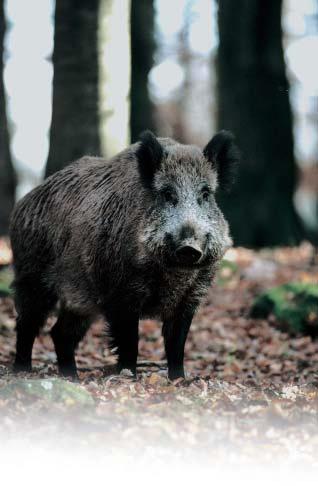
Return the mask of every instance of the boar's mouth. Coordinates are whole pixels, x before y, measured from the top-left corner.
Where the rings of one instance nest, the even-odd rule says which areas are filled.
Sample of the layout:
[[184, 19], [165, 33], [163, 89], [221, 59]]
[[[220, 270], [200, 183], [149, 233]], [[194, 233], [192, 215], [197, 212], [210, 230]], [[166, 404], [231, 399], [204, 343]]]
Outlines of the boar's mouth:
[[175, 269], [186, 270], [193, 270], [202, 268], [213, 265], [215, 263], [220, 259], [210, 253], [203, 254], [201, 258], [196, 261], [192, 261], [182, 260], [176, 258], [175, 253], [166, 252], [165, 258], [165, 262], [167, 267]]
[[165, 238], [165, 244], [163, 250], [164, 263], [170, 268], [190, 270], [198, 269], [212, 265], [220, 259], [219, 252], [214, 251], [210, 248], [209, 241], [210, 239], [208, 235], [202, 249], [194, 240], [188, 239], [184, 240], [176, 246], [173, 241], [173, 239], [169, 236]]

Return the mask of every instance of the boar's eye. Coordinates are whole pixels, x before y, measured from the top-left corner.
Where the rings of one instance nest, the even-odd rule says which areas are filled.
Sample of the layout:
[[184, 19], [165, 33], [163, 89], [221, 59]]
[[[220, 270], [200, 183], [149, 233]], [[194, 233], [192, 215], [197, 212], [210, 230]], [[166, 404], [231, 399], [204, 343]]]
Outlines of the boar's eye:
[[204, 186], [201, 190], [201, 196], [203, 200], [204, 201], [208, 201], [210, 197], [211, 192], [209, 187], [208, 186]]
[[160, 192], [161, 195], [165, 202], [175, 205], [178, 203], [176, 202], [178, 202], [176, 193], [169, 187], [164, 187]]
[[203, 202], [206, 202], [210, 200], [211, 192], [210, 188], [206, 185], [201, 188], [200, 193], [198, 198], [198, 202], [200, 206]]

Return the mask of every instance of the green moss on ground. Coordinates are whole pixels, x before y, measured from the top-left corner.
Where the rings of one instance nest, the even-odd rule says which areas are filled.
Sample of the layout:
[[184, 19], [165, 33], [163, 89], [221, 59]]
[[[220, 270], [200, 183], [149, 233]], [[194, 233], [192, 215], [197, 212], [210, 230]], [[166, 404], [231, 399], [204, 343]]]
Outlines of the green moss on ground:
[[272, 313], [280, 323], [284, 325], [284, 329], [293, 334], [298, 333], [313, 335], [318, 335], [318, 285], [311, 283], [300, 283], [295, 282], [286, 284], [272, 288], [261, 294], [254, 302], [251, 311], [251, 316], [257, 318], [266, 318]]
[[91, 394], [83, 387], [77, 384], [58, 378], [48, 378], [44, 379], [18, 379], [0, 388], [0, 399], [7, 400], [12, 399], [23, 398], [24, 402], [32, 401], [41, 399], [47, 402], [59, 403], [74, 406], [90, 406], [94, 405], [94, 400]]
[[12, 295], [12, 291], [11, 286], [10, 288], [13, 278], [13, 273], [11, 269], [9, 268], [5, 268], [1, 270], [0, 271], [0, 297], [5, 297], [11, 295]]

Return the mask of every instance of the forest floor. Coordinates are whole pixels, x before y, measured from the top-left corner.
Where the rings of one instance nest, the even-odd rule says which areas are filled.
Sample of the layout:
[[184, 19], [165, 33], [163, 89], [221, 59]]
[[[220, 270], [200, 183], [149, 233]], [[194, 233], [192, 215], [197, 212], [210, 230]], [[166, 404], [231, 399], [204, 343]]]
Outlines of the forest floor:
[[272, 315], [266, 320], [249, 318], [252, 301], [265, 289], [288, 282], [318, 282], [318, 262], [314, 260], [312, 247], [306, 243], [297, 248], [286, 248], [256, 252], [244, 249], [231, 249], [226, 256], [229, 265], [223, 265], [207, 298], [194, 319], [187, 342], [185, 365], [188, 378], [171, 383], [167, 380], [160, 326], [158, 322], [147, 320], [141, 322], [138, 373], [137, 381], [126, 375], [116, 376], [113, 372], [114, 358], [106, 346], [105, 327], [100, 321], [94, 324], [78, 349], [77, 358], [80, 380], [79, 385], [58, 378], [52, 341], [48, 332], [53, 322], [49, 322], [34, 346], [33, 358], [34, 370], [32, 374], [13, 375], [11, 371], [15, 342], [15, 316], [12, 298], [0, 298], [0, 438], [9, 442], [23, 434], [23, 443], [46, 440], [80, 448], [101, 446], [113, 455], [124, 451], [131, 455], [142, 449], [144, 457], [156, 459], [179, 456], [186, 460], [243, 462], [247, 464], [256, 459], [267, 465], [278, 459], [288, 464], [303, 464], [318, 467], [318, 340], [308, 336], [288, 334]]

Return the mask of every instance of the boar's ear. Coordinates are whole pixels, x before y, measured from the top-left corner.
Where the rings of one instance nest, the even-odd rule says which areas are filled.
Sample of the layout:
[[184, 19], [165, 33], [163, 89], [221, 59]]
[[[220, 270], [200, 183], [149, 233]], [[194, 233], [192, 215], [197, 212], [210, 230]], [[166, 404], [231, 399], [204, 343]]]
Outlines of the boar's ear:
[[144, 184], [146, 185], [150, 185], [153, 179], [154, 174], [159, 168], [163, 155], [163, 148], [156, 137], [151, 131], [147, 130], [142, 133], [139, 138], [140, 142], [136, 153], [138, 161], [140, 175]]
[[203, 153], [206, 158], [217, 171], [219, 187], [224, 191], [229, 192], [235, 180], [238, 167], [238, 163], [240, 159], [240, 152], [234, 141], [234, 137], [232, 133], [228, 131], [223, 130], [219, 132], [212, 138], [203, 151]]

